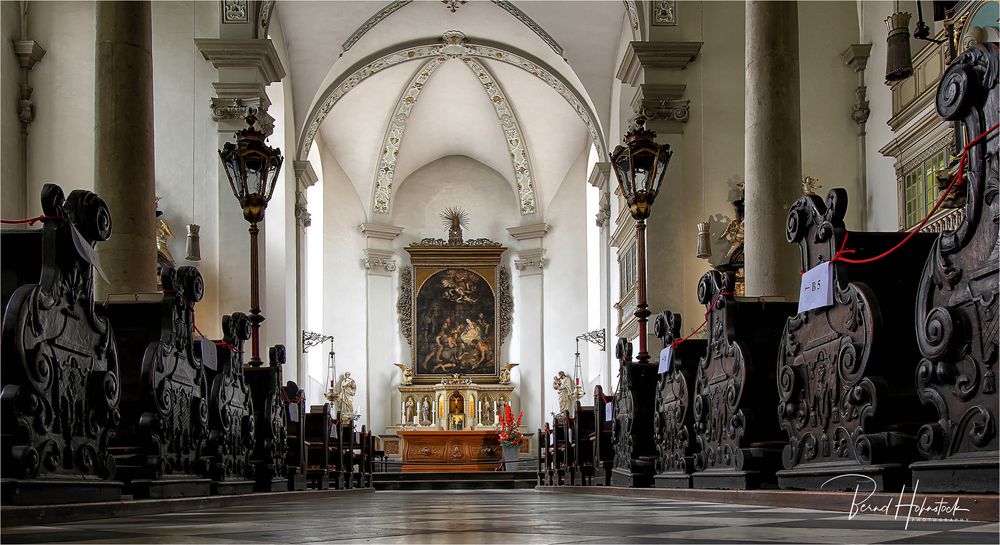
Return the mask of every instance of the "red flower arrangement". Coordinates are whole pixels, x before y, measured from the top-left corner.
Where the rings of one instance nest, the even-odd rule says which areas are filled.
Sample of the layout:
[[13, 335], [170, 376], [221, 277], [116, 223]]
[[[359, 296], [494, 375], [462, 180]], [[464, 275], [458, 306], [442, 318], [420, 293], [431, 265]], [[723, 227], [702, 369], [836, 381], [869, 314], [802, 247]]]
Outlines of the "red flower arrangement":
[[509, 405], [505, 405], [504, 412], [500, 415], [499, 422], [497, 429], [499, 433], [499, 442], [502, 447], [517, 447], [527, 442], [527, 438], [523, 436], [522, 432], [518, 429], [522, 418], [522, 413], [519, 412], [516, 422], [513, 417], [511, 409]]

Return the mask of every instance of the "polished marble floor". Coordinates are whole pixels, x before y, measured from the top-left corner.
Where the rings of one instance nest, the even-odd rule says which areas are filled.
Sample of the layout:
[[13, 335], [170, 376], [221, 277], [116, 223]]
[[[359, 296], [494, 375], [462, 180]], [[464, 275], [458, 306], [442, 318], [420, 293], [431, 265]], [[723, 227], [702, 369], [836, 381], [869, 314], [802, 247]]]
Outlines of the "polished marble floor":
[[804, 508], [781, 508], [587, 495], [542, 493], [530, 490], [422, 492], [385, 491], [367, 495], [288, 500], [265, 506], [238, 507], [2, 529], [2, 543], [294, 543], [450, 544], [455, 543], [517, 544], [607, 543], [834, 543], [997, 543], [1000, 529], [997, 523], [917, 521], [893, 520], [892, 516], [862, 515], [849, 519], [847, 514]]

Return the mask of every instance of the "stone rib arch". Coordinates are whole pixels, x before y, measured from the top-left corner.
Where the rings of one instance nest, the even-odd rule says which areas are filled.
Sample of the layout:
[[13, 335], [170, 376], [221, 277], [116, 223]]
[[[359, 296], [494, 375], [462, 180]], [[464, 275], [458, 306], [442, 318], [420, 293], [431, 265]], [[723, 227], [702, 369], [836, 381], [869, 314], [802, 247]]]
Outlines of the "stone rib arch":
[[504, 133], [511, 159], [520, 206], [521, 215], [529, 215], [537, 212], [534, 183], [527, 146], [513, 109], [500, 85], [486, 67], [477, 59], [464, 56], [463, 61], [477, 77], [481, 83], [496, 113], [499, 124]]
[[422, 64], [411, 78], [398, 99], [397, 104], [386, 130], [375, 171], [374, 177], [372, 201], [372, 211], [379, 213], [388, 213], [391, 196], [397, 158], [404, 134], [409, 116], [417, 102], [420, 92], [440, 64], [447, 60], [447, 57], [440, 56], [431, 59]]
[[446, 33], [444, 39], [429, 43], [412, 43], [399, 49], [373, 55], [357, 63], [328, 86], [317, 103], [310, 111], [298, 142], [297, 158], [306, 157], [322, 122], [341, 98], [372, 75], [402, 63], [440, 56], [484, 58], [516, 66], [543, 81], [563, 98], [574, 110], [586, 126], [599, 156], [607, 155], [606, 146], [597, 117], [576, 89], [571, 86], [542, 61], [531, 58], [528, 54], [500, 44], [469, 44], [461, 32], [451, 31]]

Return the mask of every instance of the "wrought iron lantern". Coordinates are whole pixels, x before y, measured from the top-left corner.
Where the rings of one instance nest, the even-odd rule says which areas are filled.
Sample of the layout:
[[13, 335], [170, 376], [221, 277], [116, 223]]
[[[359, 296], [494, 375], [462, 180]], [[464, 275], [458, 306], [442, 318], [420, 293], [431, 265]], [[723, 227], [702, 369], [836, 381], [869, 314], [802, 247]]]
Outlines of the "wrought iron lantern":
[[635, 120], [635, 125], [624, 137], [625, 145], [617, 146], [610, 157], [621, 190], [630, 208], [631, 215], [637, 220], [644, 220], [649, 217], [650, 209], [663, 181], [665, 172], [672, 155], [669, 145], [660, 145], [655, 142], [656, 133], [645, 128], [645, 118], [641, 116]]
[[248, 363], [255, 368], [264, 364], [260, 357], [259, 328], [264, 319], [260, 309], [259, 294], [258, 223], [263, 221], [266, 207], [273, 194], [283, 160], [280, 149], [267, 146], [265, 142], [266, 135], [254, 127], [256, 120], [256, 110], [250, 107], [246, 119], [248, 127], [236, 133], [237, 140], [235, 144], [227, 142], [219, 154], [233, 193], [242, 208], [244, 217], [250, 224], [249, 232], [251, 241], [250, 251], [251, 265], [250, 273], [251, 305], [249, 316], [251, 324], [251, 357]]
[[647, 320], [650, 314], [646, 294], [646, 243], [645, 239], [646, 219], [650, 216], [651, 207], [661, 187], [666, 169], [672, 154], [669, 145], [660, 145], [655, 142], [656, 133], [645, 128], [645, 117], [639, 116], [635, 121], [635, 125], [624, 137], [625, 144], [617, 146], [610, 158], [617, 177], [620, 189], [629, 206], [632, 217], [636, 220], [637, 274], [637, 302], [635, 314], [638, 324], [639, 351], [635, 359], [641, 364], [648, 364], [650, 359], [647, 347]]
[[283, 160], [280, 149], [267, 146], [265, 142], [266, 135], [254, 127], [256, 120], [256, 109], [250, 108], [246, 119], [248, 127], [236, 133], [237, 143], [227, 142], [219, 154], [234, 195], [242, 207], [245, 219], [252, 224], [258, 223], [263, 220], [266, 207], [273, 194]]

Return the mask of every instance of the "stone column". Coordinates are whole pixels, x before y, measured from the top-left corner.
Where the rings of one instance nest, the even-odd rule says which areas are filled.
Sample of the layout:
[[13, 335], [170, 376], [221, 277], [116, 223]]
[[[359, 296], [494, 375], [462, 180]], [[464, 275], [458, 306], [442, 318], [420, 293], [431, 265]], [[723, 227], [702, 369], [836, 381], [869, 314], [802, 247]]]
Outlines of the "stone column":
[[800, 107], [797, 2], [751, 0], [746, 3], [745, 92], [745, 230], [746, 296], [784, 296], [794, 300], [797, 296], [799, 284], [799, 257], [797, 248], [785, 240], [785, 226], [788, 209], [800, 194], [801, 166]]
[[530, 431], [541, 427], [547, 419], [545, 400], [551, 390], [550, 384], [547, 384], [544, 353], [544, 268], [547, 262], [544, 255], [543, 239], [550, 227], [547, 223], [508, 228], [508, 232], [521, 244], [513, 264], [518, 272], [518, 288], [514, 304], [520, 348], [518, 357], [520, 381], [520, 397], [522, 410], [526, 399], [539, 399], [539, 406], [534, 414], [538, 415], [539, 420], [533, 422], [530, 411], [524, 411], [528, 418], [525, 424]]
[[112, 216], [113, 236], [96, 250], [109, 282], [96, 282], [96, 298], [100, 300], [113, 293], [147, 293], [156, 290], [155, 202], [154, 197], [153, 96], [151, 3], [147, 2], [98, 2], [96, 11], [95, 190], [108, 204]]
[[361, 262], [366, 271], [367, 333], [367, 347], [364, 420], [372, 433], [384, 433], [386, 426], [391, 425], [394, 406], [391, 395], [386, 395], [395, 385], [396, 362], [400, 361], [399, 345], [388, 340], [394, 338], [395, 325], [390, 318], [396, 314], [396, 293], [394, 277], [398, 267], [392, 242], [403, 232], [403, 227], [365, 222], [360, 228], [367, 241], [367, 248]]
[[[605, 330], [606, 344], [613, 345], [610, 341], [614, 338], [612, 327], [613, 323], [612, 313], [613, 309], [610, 288], [611, 260], [610, 232], [611, 218], [610, 188], [611, 172], [611, 164], [607, 162], [597, 162], [590, 175], [589, 183], [598, 190], [600, 195], [599, 206], [595, 221], [600, 230], [598, 238], [599, 242], [600, 292], [599, 298], [601, 311], [600, 318], [600, 327]], [[613, 376], [613, 351], [605, 350], [602, 354], [600, 384], [605, 387], [605, 391], [611, 391], [608, 387]], [[587, 390], [590, 391], [589, 384]]]
[[[303, 355], [303, 348], [301, 341], [302, 332], [307, 319], [307, 307], [305, 303], [308, 299], [307, 286], [307, 263], [308, 233], [307, 229], [311, 224], [311, 216], [307, 208], [306, 190], [319, 180], [314, 169], [309, 161], [294, 161], [293, 166], [297, 183], [295, 210], [296, 225], [295, 252], [297, 265], [296, 280], [296, 337], [295, 342], [297, 353]], [[300, 357], [295, 379], [298, 384], [306, 384], [305, 380], [308, 374], [306, 357]]]
[[33, 122], [35, 115], [35, 105], [32, 99], [33, 88], [30, 83], [30, 73], [46, 53], [39, 43], [28, 37], [28, 2], [19, 2], [18, 9], [20, 16], [20, 38], [13, 41], [14, 52], [20, 68], [18, 81], [19, 99], [16, 112], [11, 111], [5, 112], [7, 115], [16, 114], [20, 122], [20, 147], [18, 159], [18, 173], [17, 184], [8, 179], [3, 189], [3, 197], [0, 201], [0, 215], [5, 218], [25, 218], [30, 209], [29, 200], [33, 199], [36, 203], [39, 195], [28, 195], [29, 179], [28, 165], [29, 151], [29, 125]]

